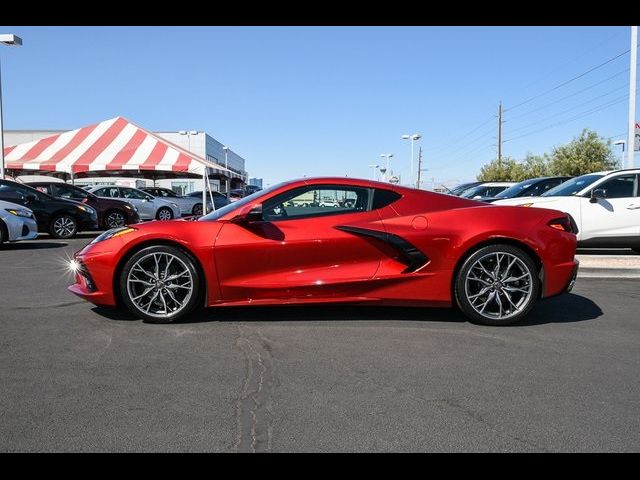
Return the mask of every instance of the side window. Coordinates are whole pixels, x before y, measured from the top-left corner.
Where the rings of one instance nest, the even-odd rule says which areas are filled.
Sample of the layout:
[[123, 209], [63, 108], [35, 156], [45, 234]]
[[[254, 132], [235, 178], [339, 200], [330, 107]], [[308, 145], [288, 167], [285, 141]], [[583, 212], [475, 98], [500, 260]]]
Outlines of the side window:
[[0, 200], [4, 200], [10, 202], [18, 200], [22, 200], [21, 199], [16, 190], [10, 186], [5, 184], [0, 184]]
[[63, 184], [58, 185], [51, 185], [52, 195], [59, 197], [70, 199], [84, 199], [88, 197], [87, 193], [78, 189], [78, 190]]
[[131, 188], [122, 188], [122, 193], [124, 198], [133, 199], [139, 199], [141, 200], [145, 198], [148, 194], [141, 192]]
[[377, 209], [382, 208], [394, 202], [399, 199], [401, 195], [393, 191], [389, 190], [379, 189], [375, 189], [373, 199], [372, 205], [372, 209]]
[[305, 218], [361, 211], [366, 211], [368, 207], [369, 193], [368, 188], [345, 186], [312, 186], [302, 187], [286, 192], [266, 201], [263, 207], [263, 218], [267, 221], [274, 221], [298, 218]]
[[605, 198], [624, 198], [633, 197], [635, 192], [634, 193], [636, 175], [622, 175], [605, 182], [597, 187], [596, 188], [605, 190]]

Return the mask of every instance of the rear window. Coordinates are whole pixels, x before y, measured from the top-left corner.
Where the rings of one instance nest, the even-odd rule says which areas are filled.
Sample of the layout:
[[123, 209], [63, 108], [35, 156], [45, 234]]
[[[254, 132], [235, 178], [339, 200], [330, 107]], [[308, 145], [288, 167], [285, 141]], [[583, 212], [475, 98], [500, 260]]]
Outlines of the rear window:
[[396, 192], [388, 190], [380, 189], [375, 189], [373, 198], [372, 209], [377, 209], [382, 208], [389, 205], [399, 199], [402, 196]]

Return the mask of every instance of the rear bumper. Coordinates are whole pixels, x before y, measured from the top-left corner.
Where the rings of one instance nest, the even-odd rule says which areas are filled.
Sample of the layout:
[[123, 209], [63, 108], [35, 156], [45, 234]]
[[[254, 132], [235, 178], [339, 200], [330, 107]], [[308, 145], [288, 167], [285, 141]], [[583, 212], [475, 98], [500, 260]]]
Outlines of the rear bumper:
[[575, 258], [573, 261], [555, 265], [545, 268], [544, 294], [544, 298], [552, 297], [560, 294], [570, 292], [573, 288], [577, 277], [579, 266], [579, 261]]

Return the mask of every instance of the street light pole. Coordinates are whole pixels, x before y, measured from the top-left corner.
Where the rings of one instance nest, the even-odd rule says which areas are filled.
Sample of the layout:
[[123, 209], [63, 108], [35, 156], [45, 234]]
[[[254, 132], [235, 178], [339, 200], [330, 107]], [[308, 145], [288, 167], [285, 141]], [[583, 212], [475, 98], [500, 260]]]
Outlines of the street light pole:
[[223, 148], [225, 155], [225, 168], [228, 170], [225, 172], [226, 178], [225, 183], [226, 195], [228, 199], [229, 197], [229, 189], [230, 185], [228, 169], [228, 153], [229, 147], [225, 146]]
[[410, 140], [411, 142], [411, 161], [410, 163], [411, 167], [411, 171], [409, 185], [414, 185], [414, 142], [420, 139], [422, 135], [418, 133], [407, 135], [402, 135], [401, 139]]
[[376, 181], [376, 169], [380, 168], [379, 167], [379, 165], [375, 164], [369, 164], [371, 165], [367, 165], [372, 169], [372, 180]]
[[385, 170], [385, 176], [387, 181], [388, 181], [389, 175], [389, 161], [394, 155], [390, 153], [385, 153], [380, 155], [381, 157], [386, 159]]
[[626, 144], [625, 140], [619, 140], [615, 142], [614, 141], [614, 145], [621, 145], [622, 147], [622, 157], [621, 168], [624, 163], [625, 153], [625, 144]]
[[[2, 98], [1, 65], [0, 66], [0, 161], [0, 179], [5, 179], [5, 169], [4, 146], [3, 114], [2, 107]], [[18, 46], [22, 45], [22, 39], [14, 34], [0, 34], [0, 43], [11, 46]]]
[[628, 130], [627, 145], [627, 168], [634, 168], [635, 141], [636, 89], [637, 57], [637, 26], [631, 26], [631, 43], [630, 66], [629, 104]]

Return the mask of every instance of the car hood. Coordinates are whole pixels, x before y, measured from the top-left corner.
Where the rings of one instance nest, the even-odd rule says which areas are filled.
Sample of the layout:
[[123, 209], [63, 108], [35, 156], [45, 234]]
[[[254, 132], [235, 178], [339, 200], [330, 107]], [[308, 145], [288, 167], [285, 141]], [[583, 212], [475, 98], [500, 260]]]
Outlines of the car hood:
[[543, 208], [553, 208], [551, 205], [561, 202], [568, 197], [514, 197], [516, 198], [504, 199], [500, 199], [492, 202], [493, 205], [508, 205], [515, 206], [529, 204], [539, 206]]
[[30, 211], [32, 210], [28, 207], [18, 204], [6, 201], [0, 200], [0, 208], [5, 209], [26, 209]]

